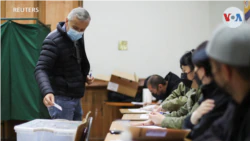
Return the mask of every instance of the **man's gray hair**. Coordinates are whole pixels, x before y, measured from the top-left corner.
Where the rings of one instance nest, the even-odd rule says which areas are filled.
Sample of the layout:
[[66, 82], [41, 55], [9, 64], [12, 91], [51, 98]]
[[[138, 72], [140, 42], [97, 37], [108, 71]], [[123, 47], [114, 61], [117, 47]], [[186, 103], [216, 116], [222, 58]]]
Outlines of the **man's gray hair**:
[[68, 15], [67, 17], [69, 21], [73, 20], [73, 19], [76, 15], [77, 19], [78, 19], [82, 21], [90, 19], [90, 15], [89, 15], [88, 11], [81, 7], [77, 7], [79, 8], [75, 8], [72, 10], [71, 11]]

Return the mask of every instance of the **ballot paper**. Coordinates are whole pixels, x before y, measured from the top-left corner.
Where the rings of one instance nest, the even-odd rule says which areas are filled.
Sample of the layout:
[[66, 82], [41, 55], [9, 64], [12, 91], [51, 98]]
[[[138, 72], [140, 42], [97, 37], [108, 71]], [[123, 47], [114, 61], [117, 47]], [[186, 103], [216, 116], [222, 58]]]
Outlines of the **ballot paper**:
[[128, 109], [128, 111], [136, 113], [147, 113], [150, 112], [142, 109], [141, 109]]
[[132, 104], [137, 105], [144, 105], [144, 103], [142, 102], [131, 102]]
[[157, 129], [161, 128], [162, 130], [162, 127], [153, 125], [149, 125], [151, 126], [137, 126], [135, 127], [144, 128]]
[[55, 103], [54, 102], [54, 106], [61, 111], [62, 111], [62, 107], [59, 105]]
[[168, 111], [164, 112], [162, 112], [166, 115], [170, 114], [170, 112]]
[[155, 107], [157, 105], [148, 105], [141, 108], [143, 110], [152, 111]]
[[159, 106], [162, 102], [162, 100], [158, 100], [157, 103]]
[[140, 119], [149, 119], [149, 115], [147, 114], [141, 114], [140, 117]]

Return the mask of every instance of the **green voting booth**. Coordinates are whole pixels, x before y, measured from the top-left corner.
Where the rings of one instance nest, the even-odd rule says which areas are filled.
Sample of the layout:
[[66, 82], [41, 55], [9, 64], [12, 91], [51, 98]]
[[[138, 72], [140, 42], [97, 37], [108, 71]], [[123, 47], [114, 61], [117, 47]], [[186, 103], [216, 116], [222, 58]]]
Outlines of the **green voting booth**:
[[[1, 121], [12, 120], [32, 120], [36, 118], [49, 118], [48, 112], [46, 108], [42, 102], [42, 97], [34, 75], [34, 71], [41, 49], [43, 41], [47, 35], [50, 31], [50, 28], [42, 23], [36, 18], [1, 18], [1, 20], [7, 21], [1, 25]], [[12, 21], [15, 20], [36, 20], [36, 24], [20, 24]]]

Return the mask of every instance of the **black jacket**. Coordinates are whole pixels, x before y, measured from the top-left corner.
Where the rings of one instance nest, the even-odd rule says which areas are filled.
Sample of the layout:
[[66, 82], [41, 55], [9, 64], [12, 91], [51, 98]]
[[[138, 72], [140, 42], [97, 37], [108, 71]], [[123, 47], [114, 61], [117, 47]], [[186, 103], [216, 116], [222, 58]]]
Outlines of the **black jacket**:
[[246, 96], [241, 104], [238, 104], [232, 100], [230, 102], [224, 115], [219, 119], [213, 123], [210, 127], [207, 132], [206, 132], [195, 140], [202, 141], [220, 140], [223, 141], [250, 141], [250, 120], [249, 122], [250, 116], [250, 91], [247, 96]]
[[215, 106], [213, 110], [206, 114], [202, 116], [202, 117], [197, 125], [193, 125], [190, 120], [190, 119], [192, 115], [188, 116], [184, 121], [183, 129], [191, 129], [191, 131], [187, 138], [194, 140], [199, 136], [203, 134], [211, 125], [213, 122], [221, 117], [222, 117], [226, 110], [229, 102], [230, 100], [230, 96], [223, 91], [217, 86], [215, 82], [213, 82], [211, 83], [202, 87], [202, 92], [203, 96], [199, 103], [200, 104], [207, 99], [213, 99], [215, 102]]
[[171, 94], [173, 90], [177, 89], [178, 86], [181, 81], [181, 79], [175, 74], [171, 72], [170, 72], [165, 76], [165, 80], [168, 81], [167, 89], [165, 94], [160, 96], [160, 99], [164, 100]]
[[[168, 81], [168, 85], [166, 91], [167, 92], [163, 95], [151, 94], [155, 97], [156, 97], [157, 102], [159, 100], [164, 100], [171, 94], [173, 90], [177, 89], [178, 86], [181, 81], [181, 79], [175, 74], [171, 72], [169, 72], [165, 77], [164, 79], [167, 81]], [[152, 76], [149, 76], [149, 78], [148, 76], [144, 82], [144, 88], [147, 88], [147, 83], [148, 79]]]
[[213, 123], [204, 134], [201, 135], [194, 140], [199, 141], [225, 141], [227, 140], [225, 139], [230, 137], [229, 127], [230, 129], [232, 118], [231, 114], [232, 115], [235, 109], [235, 105], [230, 102], [228, 105], [227, 109], [225, 113], [222, 117], [215, 121]]
[[232, 117], [232, 124], [230, 128], [231, 129], [232, 129], [231, 135], [229, 140], [228, 138], [228, 141], [250, 141], [250, 91], [249, 91], [244, 99], [241, 104], [235, 104], [235, 111]]
[[84, 43], [84, 38], [79, 39], [78, 41], [80, 48], [81, 61], [81, 65], [77, 63], [76, 53], [76, 49], [72, 40], [68, 37], [64, 23], [65, 22], [58, 22], [57, 29], [50, 33], [45, 39], [43, 43], [41, 52], [35, 70], [35, 74], [36, 80], [38, 84], [43, 95], [44, 96], [49, 93], [53, 93], [55, 95], [60, 95], [73, 97], [78, 98], [82, 97], [84, 95], [86, 78], [89, 72], [90, 66], [89, 62], [86, 55]]

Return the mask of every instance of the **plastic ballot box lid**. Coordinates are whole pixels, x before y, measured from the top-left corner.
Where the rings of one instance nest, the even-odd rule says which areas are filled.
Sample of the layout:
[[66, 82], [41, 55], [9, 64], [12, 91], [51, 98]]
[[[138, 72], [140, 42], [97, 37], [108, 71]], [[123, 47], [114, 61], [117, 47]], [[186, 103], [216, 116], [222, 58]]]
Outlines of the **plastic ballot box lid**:
[[51, 140], [56, 141], [74, 141], [75, 136], [78, 126], [83, 122], [79, 121], [57, 120], [37, 119], [36, 119], [26, 123], [15, 126], [14, 128], [17, 134], [17, 141], [47, 141]]

